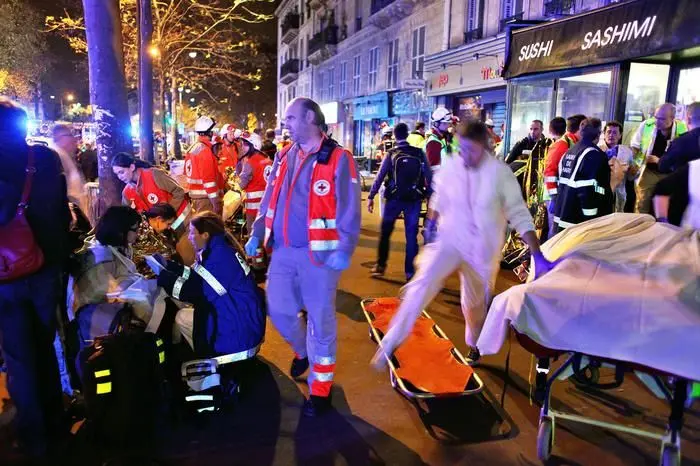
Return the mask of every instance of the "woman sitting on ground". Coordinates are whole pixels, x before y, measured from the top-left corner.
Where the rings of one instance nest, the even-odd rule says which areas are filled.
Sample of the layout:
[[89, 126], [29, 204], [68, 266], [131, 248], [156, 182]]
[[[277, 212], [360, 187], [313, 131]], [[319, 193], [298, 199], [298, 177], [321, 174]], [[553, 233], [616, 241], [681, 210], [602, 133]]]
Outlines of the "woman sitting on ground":
[[221, 217], [211, 212], [205, 211], [191, 218], [189, 237], [198, 254], [198, 260], [191, 269], [175, 262], [155, 257], [165, 269], [153, 270], [158, 274], [158, 284], [175, 298], [194, 304], [194, 310], [187, 308], [180, 310], [176, 316], [176, 321], [183, 335], [198, 357], [206, 357], [235, 354], [243, 360], [256, 354], [263, 339], [265, 330], [265, 315], [264, 298], [245, 259], [243, 248], [226, 231]]
[[[105, 303], [144, 278], [137, 271], [133, 261], [131, 246], [136, 242], [141, 217], [134, 209], [124, 206], [113, 206], [108, 209], [100, 219], [95, 229], [94, 235], [86, 238], [82, 249], [76, 252], [71, 273], [73, 279], [71, 311], [76, 312], [85, 305]], [[152, 311], [145, 299], [143, 305], [134, 305], [134, 314], [140, 319], [148, 323]]]
[[188, 237], [188, 224], [182, 224], [173, 230], [172, 226], [178, 217], [176, 211], [170, 204], [162, 203], [158, 203], [143, 213], [144, 215], [155, 232], [163, 236], [176, 252], [175, 260], [180, 262], [185, 265], [190, 266], [195, 262], [195, 251], [193, 246]]

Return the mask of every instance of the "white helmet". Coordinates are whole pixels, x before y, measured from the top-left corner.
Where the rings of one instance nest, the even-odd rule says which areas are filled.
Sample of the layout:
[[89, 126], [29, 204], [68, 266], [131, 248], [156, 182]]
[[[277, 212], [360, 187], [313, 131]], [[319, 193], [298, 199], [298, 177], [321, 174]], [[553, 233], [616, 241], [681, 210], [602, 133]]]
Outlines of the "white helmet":
[[388, 126], [384, 126], [386, 127], [382, 128], [381, 133], [383, 135], [388, 135], [392, 134], [393, 130], [392, 127]]
[[196, 120], [195, 125], [195, 132], [200, 133], [205, 133], [211, 131], [214, 127], [216, 123], [211, 117], [207, 116], [201, 116]]
[[241, 137], [243, 133], [241, 129], [235, 129], [234, 132], [234, 138], [237, 139]]
[[226, 135], [228, 135], [227, 134], [229, 130], [233, 125], [229, 124], [225, 124], [221, 129], [220, 134], [222, 137]]
[[437, 107], [433, 112], [431, 116], [431, 122], [436, 126], [442, 123], [453, 123], [453, 115], [451, 111], [444, 107]]

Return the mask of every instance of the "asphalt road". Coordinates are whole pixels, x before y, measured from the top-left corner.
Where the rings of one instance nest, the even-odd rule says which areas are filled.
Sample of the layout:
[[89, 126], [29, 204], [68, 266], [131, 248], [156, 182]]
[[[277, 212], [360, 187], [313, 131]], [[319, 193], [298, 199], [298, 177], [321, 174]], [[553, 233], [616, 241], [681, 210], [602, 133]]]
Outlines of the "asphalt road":
[[[197, 424], [178, 422], [171, 425], [158, 447], [160, 463], [176, 465], [422, 465], [537, 465], [536, 443], [539, 409], [529, 401], [530, 379], [534, 383], [534, 360], [515, 341], [511, 344], [510, 381], [504, 398], [504, 367], [508, 345], [496, 356], [485, 357], [476, 371], [485, 383], [484, 393], [457, 399], [441, 400], [419, 407], [409, 402], [392, 389], [387, 372], [375, 372], [368, 364], [377, 346], [368, 338], [368, 328], [360, 308], [360, 300], [369, 297], [395, 296], [402, 284], [403, 230], [400, 226], [395, 230], [387, 276], [380, 280], [368, 277], [378, 238], [378, 217], [365, 214], [361, 239], [351, 267], [342, 277], [337, 299], [339, 343], [333, 401], [335, 411], [319, 420], [300, 417], [300, 408], [307, 389], [306, 383], [293, 381], [286, 373], [293, 353], [270, 324], [253, 380], [240, 402], [231, 412]], [[549, 464], [610, 466], [617, 465], [655, 465], [659, 457], [659, 442], [582, 424], [557, 422], [554, 455]], [[629, 378], [620, 388], [603, 392], [584, 392], [566, 380], [555, 387], [553, 405], [559, 409], [626, 425], [657, 431], [663, 430], [669, 411], [665, 403], [655, 398], [633, 378]], [[460, 350], [465, 350], [463, 318], [459, 309], [458, 280], [451, 276], [439, 298], [428, 308], [431, 314]], [[682, 446], [684, 465], [700, 464], [700, 416], [696, 409], [687, 411]], [[515, 284], [513, 272], [502, 272], [497, 289], [502, 290]], [[4, 401], [4, 413], [0, 413], [0, 426], [9, 417], [8, 408], [12, 403]], [[8, 446], [0, 444], [0, 465], [3, 452]]]

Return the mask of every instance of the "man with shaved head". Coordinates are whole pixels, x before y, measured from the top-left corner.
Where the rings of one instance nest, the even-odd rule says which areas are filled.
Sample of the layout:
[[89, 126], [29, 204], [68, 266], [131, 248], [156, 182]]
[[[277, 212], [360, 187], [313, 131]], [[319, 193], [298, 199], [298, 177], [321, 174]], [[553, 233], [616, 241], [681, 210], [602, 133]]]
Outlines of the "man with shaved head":
[[675, 119], [676, 108], [674, 104], [666, 103], [657, 108], [653, 117], [642, 123], [632, 139], [630, 144], [635, 155], [635, 164], [641, 171], [637, 184], [637, 213], [652, 213], [652, 197], [657, 183], [665, 177], [659, 170], [659, 160], [667, 152], [670, 142], [688, 131], [685, 122]]
[[663, 173], [670, 173], [684, 167], [687, 163], [700, 158], [700, 102], [695, 102], [690, 104], [686, 108], [686, 120], [688, 125], [689, 131], [681, 136], [671, 144], [667, 153], [663, 156], [659, 162], [659, 170]]
[[[299, 377], [310, 368], [308, 379], [310, 398], [304, 405], [303, 415], [315, 416], [331, 409], [330, 392], [334, 375], [337, 337], [335, 302], [337, 285], [341, 272], [349, 267], [352, 254], [358, 242], [360, 229], [360, 187], [355, 163], [352, 154], [326, 135], [325, 118], [318, 104], [308, 98], [298, 98], [288, 103], [283, 120], [293, 143], [277, 153], [246, 251], [252, 257], [261, 243], [273, 251], [268, 273], [267, 290], [268, 311], [273, 324], [296, 352], [289, 371], [293, 378]], [[306, 321], [300, 314], [303, 309], [307, 314]]]

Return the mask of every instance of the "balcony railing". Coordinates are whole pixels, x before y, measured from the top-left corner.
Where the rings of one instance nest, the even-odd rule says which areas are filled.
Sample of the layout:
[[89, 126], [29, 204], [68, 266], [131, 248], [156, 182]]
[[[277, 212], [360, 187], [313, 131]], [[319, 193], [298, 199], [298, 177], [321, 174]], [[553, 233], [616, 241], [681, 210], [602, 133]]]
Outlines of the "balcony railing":
[[371, 7], [370, 14], [373, 14], [372, 15], [376, 13], [387, 6], [393, 3], [396, 0], [371, 0]]
[[567, 15], [573, 14], [573, 11], [575, 7], [575, 0], [552, 0], [544, 3], [544, 16], [547, 17]]
[[299, 71], [299, 60], [295, 58], [294, 59], [290, 59], [281, 66], [280, 73], [280, 79], [283, 84], [288, 84], [296, 79]]
[[500, 21], [499, 28], [499, 32], [504, 32], [506, 28], [506, 27], [509, 23], [519, 21], [523, 19], [523, 12], [519, 13], [506, 18], [504, 18]]
[[326, 59], [330, 56], [335, 53], [335, 47], [338, 42], [338, 26], [333, 25], [314, 35], [308, 42], [308, 58], [312, 63], [317, 64]]
[[299, 14], [295, 13], [288, 13], [284, 18], [281, 25], [281, 34], [282, 42], [288, 44], [298, 36], [298, 32], [300, 20]]
[[481, 27], [474, 29], [468, 31], [464, 33], [464, 43], [467, 44], [479, 40], [483, 38], [483, 29], [484, 28]]

